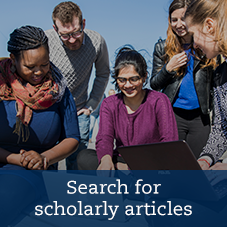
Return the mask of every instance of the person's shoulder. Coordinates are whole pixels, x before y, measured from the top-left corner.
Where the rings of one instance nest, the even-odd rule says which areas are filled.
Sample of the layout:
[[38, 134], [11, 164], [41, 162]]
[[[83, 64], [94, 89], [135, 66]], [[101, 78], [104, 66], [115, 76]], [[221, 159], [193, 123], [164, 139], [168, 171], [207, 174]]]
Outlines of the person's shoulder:
[[159, 100], [161, 100], [166, 101], [166, 99], [169, 103], [169, 98], [163, 93], [162, 92], [153, 90], [147, 89], [148, 90], [148, 94], [147, 97], [150, 101], [155, 102]]
[[63, 103], [68, 101], [66, 100], [71, 100], [69, 99], [73, 98], [71, 93], [68, 88], [67, 86], [64, 91], [61, 99], [60, 102], [64, 102]]
[[213, 80], [214, 82], [214, 87], [222, 86], [222, 85], [227, 83], [227, 64], [225, 60], [224, 62], [217, 67], [215, 71]]
[[84, 29], [84, 33], [88, 35], [89, 36], [94, 36], [101, 37], [101, 35], [97, 32], [93, 30], [88, 29]]
[[223, 73], [223, 74], [226, 73], [227, 67], [227, 62], [225, 61], [217, 67], [215, 71], [216, 74]]
[[159, 38], [159, 40], [155, 43], [155, 47], [164, 47], [165, 45], [166, 39], [163, 39]]
[[[53, 29], [48, 29], [50, 30], [46, 30], [45, 33], [48, 38], [48, 43], [50, 51], [50, 56], [51, 60], [55, 62], [56, 65], [56, 61], [54, 61], [60, 57], [59, 51], [61, 53], [63, 50], [63, 46], [56, 31]], [[56, 54], [57, 53], [59, 54]]]
[[166, 42], [165, 38], [163, 41], [163, 39], [159, 39], [155, 44], [154, 47], [154, 51], [159, 52], [164, 52], [165, 44], [165, 40]]
[[120, 103], [122, 99], [122, 97], [121, 93], [117, 93], [119, 94], [116, 94], [109, 96], [105, 98], [104, 97], [103, 104], [104, 105], [105, 105], [111, 108], [114, 107]]
[[50, 30], [46, 30], [45, 33], [47, 36], [52, 35], [54, 35], [56, 33], [54, 29], [48, 29]]
[[87, 29], [85, 29], [84, 32], [86, 36], [88, 36], [93, 43], [100, 43], [105, 42], [104, 38], [97, 32], [93, 30]]
[[121, 96], [121, 94], [120, 93], [116, 93], [118, 94], [111, 95], [105, 98], [104, 99], [103, 101], [110, 103], [110, 102], [114, 102], [118, 101]]
[[4, 68], [8, 67], [7, 66], [12, 64], [12, 62], [11, 58], [7, 57], [4, 57], [0, 59], [0, 65]]
[[46, 30], [45, 33], [48, 38], [49, 42], [49, 44], [53, 42], [52, 41], [60, 40], [59, 39], [57, 33], [54, 29], [48, 29], [50, 30]]
[[60, 101], [55, 102], [58, 104], [59, 104], [60, 108], [69, 108], [77, 112], [76, 107], [75, 101], [68, 87], [66, 87], [64, 91], [60, 91], [63, 92], [62, 97], [61, 96]]

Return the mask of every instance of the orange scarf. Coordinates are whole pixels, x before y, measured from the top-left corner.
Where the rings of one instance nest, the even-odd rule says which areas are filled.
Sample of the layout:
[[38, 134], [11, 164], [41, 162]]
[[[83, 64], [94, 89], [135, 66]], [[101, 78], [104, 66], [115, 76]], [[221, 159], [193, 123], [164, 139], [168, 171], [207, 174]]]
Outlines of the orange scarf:
[[[16, 117], [20, 120], [18, 121], [16, 127], [15, 132], [20, 136], [21, 125], [20, 122], [24, 124], [22, 125], [28, 126], [32, 116], [32, 110], [39, 110], [46, 109], [51, 106], [57, 101], [57, 97], [59, 92], [59, 87], [57, 83], [53, 79], [50, 70], [46, 75], [42, 83], [34, 86], [24, 80], [16, 74], [12, 64], [11, 59], [7, 59], [0, 61], [0, 100], [16, 100], [17, 108], [17, 113]], [[29, 138], [26, 136], [26, 140]]]

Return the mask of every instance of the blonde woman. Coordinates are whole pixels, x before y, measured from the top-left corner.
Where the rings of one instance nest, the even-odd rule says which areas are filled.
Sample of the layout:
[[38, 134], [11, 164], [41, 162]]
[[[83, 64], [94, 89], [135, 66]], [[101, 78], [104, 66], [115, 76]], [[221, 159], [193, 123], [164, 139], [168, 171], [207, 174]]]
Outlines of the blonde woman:
[[[193, 36], [195, 45], [202, 49], [206, 56], [211, 59], [221, 53], [226, 59], [227, 55], [227, 26], [226, 22], [227, 18], [227, 2], [222, 0], [199, 0], [197, 1], [192, 1], [192, 3], [187, 10], [185, 16], [186, 23], [189, 31]], [[227, 101], [227, 64], [225, 60], [215, 71], [213, 88], [214, 96], [214, 126], [213, 126], [206, 145], [204, 148], [198, 161], [203, 169], [227, 169], [227, 163], [220, 163], [219, 160], [223, 154], [227, 149]]]

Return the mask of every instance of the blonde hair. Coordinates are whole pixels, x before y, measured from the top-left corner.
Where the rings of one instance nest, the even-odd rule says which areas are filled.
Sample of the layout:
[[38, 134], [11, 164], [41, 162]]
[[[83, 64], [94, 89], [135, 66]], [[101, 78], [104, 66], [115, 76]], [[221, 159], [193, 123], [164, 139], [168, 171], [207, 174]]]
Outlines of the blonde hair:
[[218, 46], [221, 53], [227, 56], [227, 22], [226, 24], [227, 16], [227, 1], [225, 0], [192, 0], [192, 2], [188, 8], [187, 9], [185, 14], [185, 18], [189, 17], [190, 19], [190, 23], [193, 25], [199, 25], [203, 26], [207, 18], [211, 18], [215, 20], [217, 22], [215, 28], [216, 38], [214, 41], [218, 42]]

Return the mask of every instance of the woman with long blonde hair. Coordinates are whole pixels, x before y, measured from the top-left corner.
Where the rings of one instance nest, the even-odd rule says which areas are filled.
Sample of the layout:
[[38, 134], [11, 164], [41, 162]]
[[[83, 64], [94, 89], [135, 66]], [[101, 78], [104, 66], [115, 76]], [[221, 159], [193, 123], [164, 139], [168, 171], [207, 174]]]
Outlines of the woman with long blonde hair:
[[160, 90], [168, 96], [172, 104], [178, 126], [179, 139], [187, 141], [195, 156], [198, 158], [208, 138], [210, 131], [210, 112], [212, 108], [211, 86], [214, 63], [216, 61], [212, 60], [208, 65], [208, 60], [199, 48], [194, 48], [192, 44], [193, 42], [191, 34], [187, 30], [186, 25], [184, 20], [184, 16], [186, 9], [190, 3], [190, 0], [173, 0], [169, 7], [169, 25], [167, 31], [167, 36], [166, 40], [159, 40], [155, 45], [153, 56], [153, 67], [152, 76], [150, 82], [151, 88], [155, 90]]
[[227, 101], [227, 65], [226, 61], [227, 55], [227, 2], [223, 0], [199, 0], [197, 1], [193, 1], [187, 10], [185, 16], [185, 20], [189, 30], [193, 37], [195, 45], [199, 46], [204, 52], [208, 58], [213, 58], [220, 54], [224, 57], [225, 61], [216, 69], [213, 82], [214, 102], [214, 123], [206, 145], [203, 150], [199, 159], [198, 158], [199, 163], [203, 169], [222, 169], [227, 169], [227, 158], [223, 158], [223, 154], [227, 149]]

